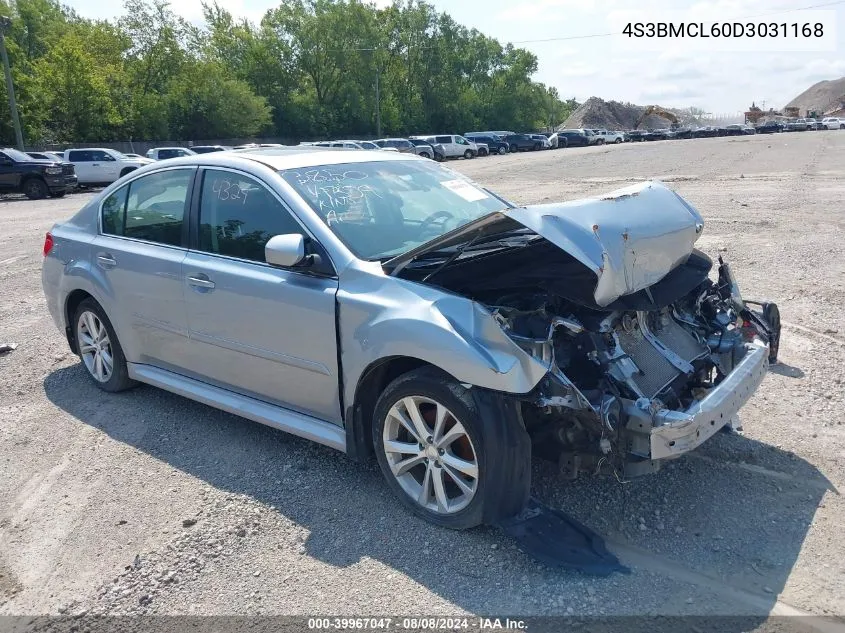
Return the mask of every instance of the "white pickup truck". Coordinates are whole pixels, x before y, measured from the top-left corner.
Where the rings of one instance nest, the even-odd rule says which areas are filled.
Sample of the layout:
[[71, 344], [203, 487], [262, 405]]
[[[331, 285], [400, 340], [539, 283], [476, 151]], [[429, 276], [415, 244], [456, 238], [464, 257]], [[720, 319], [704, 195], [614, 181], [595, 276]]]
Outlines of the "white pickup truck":
[[616, 144], [624, 142], [624, 136], [622, 132], [618, 131], [610, 131], [603, 129], [590, 129], [594, 134], [603, 140], [604, 144]]
[[118, 151], [107, 148], [81, 148], [79, 149], [69, 149], [64, 152], [64, 160], [73, 164], [78, 177], [79, 185], [89, 186], [110, 184], [131, 171], [155, 162], [148, 158], [130, 158]]

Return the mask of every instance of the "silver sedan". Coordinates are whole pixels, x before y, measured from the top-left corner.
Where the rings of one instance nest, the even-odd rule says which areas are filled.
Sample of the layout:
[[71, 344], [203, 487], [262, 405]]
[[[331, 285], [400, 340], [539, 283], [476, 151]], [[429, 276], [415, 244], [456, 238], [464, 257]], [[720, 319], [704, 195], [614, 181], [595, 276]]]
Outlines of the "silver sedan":
[[129, 174], [97, 195], [71, 219], [53, 227], [44, 244], [43, 287], [52, 317], [96, 385], [109, 393], [146, 383], [335, 448], [360, 461], [376, 457], [389, 485], [408, 508], [434, 523], [458, 529], [494, 522], [521, 512], [529, 498], [531, 453], [559, 460], [568, 474], [612, 472], [640, 475], [695, 447], [727, 424], [756, 388], [777, 351], [779, 323], [774, 303], [753, 311], [741, 297], [728, 265], [718, 262], [718, 283], [707, 279], [714, 262], [693, 247], [704, 226], [698, 211], [660, 183], [645, 183], [593, 200], [520, 208], [448, 168], [410, 154], [336, 150], [303, 146], [196, 155], [152, 164]]

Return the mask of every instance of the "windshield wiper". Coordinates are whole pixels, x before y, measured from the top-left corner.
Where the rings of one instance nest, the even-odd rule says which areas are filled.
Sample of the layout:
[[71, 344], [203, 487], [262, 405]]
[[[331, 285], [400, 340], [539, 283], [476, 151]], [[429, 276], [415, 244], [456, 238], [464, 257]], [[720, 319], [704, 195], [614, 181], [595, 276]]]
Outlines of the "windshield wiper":
[[480, 233], [476, 233], [476, 235], [456, 250], [452, 255], [448, 257], [434, 270], [423, 278], [422, 281], [425, 282], [445, 268], [449, 264], [456, 259], [478, 239]]

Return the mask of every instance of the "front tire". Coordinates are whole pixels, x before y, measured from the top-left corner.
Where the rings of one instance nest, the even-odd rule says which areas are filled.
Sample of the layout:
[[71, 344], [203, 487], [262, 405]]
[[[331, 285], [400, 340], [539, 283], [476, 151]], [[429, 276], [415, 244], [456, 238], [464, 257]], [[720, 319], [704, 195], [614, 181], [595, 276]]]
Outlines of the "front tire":
[[136, 382], [129, 378], [127, 364], [123, 351], [113, 327], [101, 306], [95, 301], [89, 298], [80, 303], [74, 316], [74, 331], [77, 351], [90, 379], [101, 389], [108, 392], [119, 392], [135, 386]]
[[470, 150], [466, 150], [463, 155], [465, 159], [467, 159], [468, 160], [473, 158], [474, 156], [473, 152]]
[[[520, 511], [527, 500], [530, 483], [530, 441], [518, 419], [484, 410], [480, 400], [453, 378], [430, 366], [404, 374], [388, 385], [376, 403], [373, 427], [373, 441], [379, 465], [391, 489], [411, 512], [434, 524], [453, 529], [466, 529], [508, 517]], [[515, 431], [522, 434], [505, 441], [501, 433], [509, 434]]]
[[45, 182], [39, 178], [31, 178], [23, 183], [22, 191], [26, 197], [32, 200], [42, 199], [48, 196], [49, 190]]
[[422, 152], [418, 155], [420, 156], [427, 159], [431, 159], [431, 156], [426, 152]]
[[504, 155], [508, 153], [508, 148], [504, 146], [500, 146], [498, 149], [498, 154], [500, 155]]
[[615, 144], [619, 144], [623, 142], [624, 141], [620, 138], [617, 138], [614, 142]]

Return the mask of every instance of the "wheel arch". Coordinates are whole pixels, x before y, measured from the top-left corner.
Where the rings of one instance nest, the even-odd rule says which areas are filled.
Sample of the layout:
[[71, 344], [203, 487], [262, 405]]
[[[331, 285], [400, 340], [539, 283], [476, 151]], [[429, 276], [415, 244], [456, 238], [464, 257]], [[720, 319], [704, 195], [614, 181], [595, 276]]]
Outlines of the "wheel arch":
[[374, 453], [371, 440], [373, 419], [376, 403], [386, 387], [398, 377], [413, 370], [425, 367], [431, 367], [448, 373], [429, 362], [418, 358], [407, 356], [390, 356], [371, 362], [361, 374], [355, 389], [354, 400], [347, 409], [345, 417], [346, 423], [347, 455], [356, 461], [365, 462], [372, 458]]
[[98, 303], [102, 307], [93, 295], [82, 289], [76, 289], [69, 293], [65, 301], [64, 312], [66, 326], [65, 331], [69, 346], [74, 354], [78, 354], [78, 350], [76, 338], [73, 325], [73, 317], [80, 304], [85, 300], [90, 298]]

